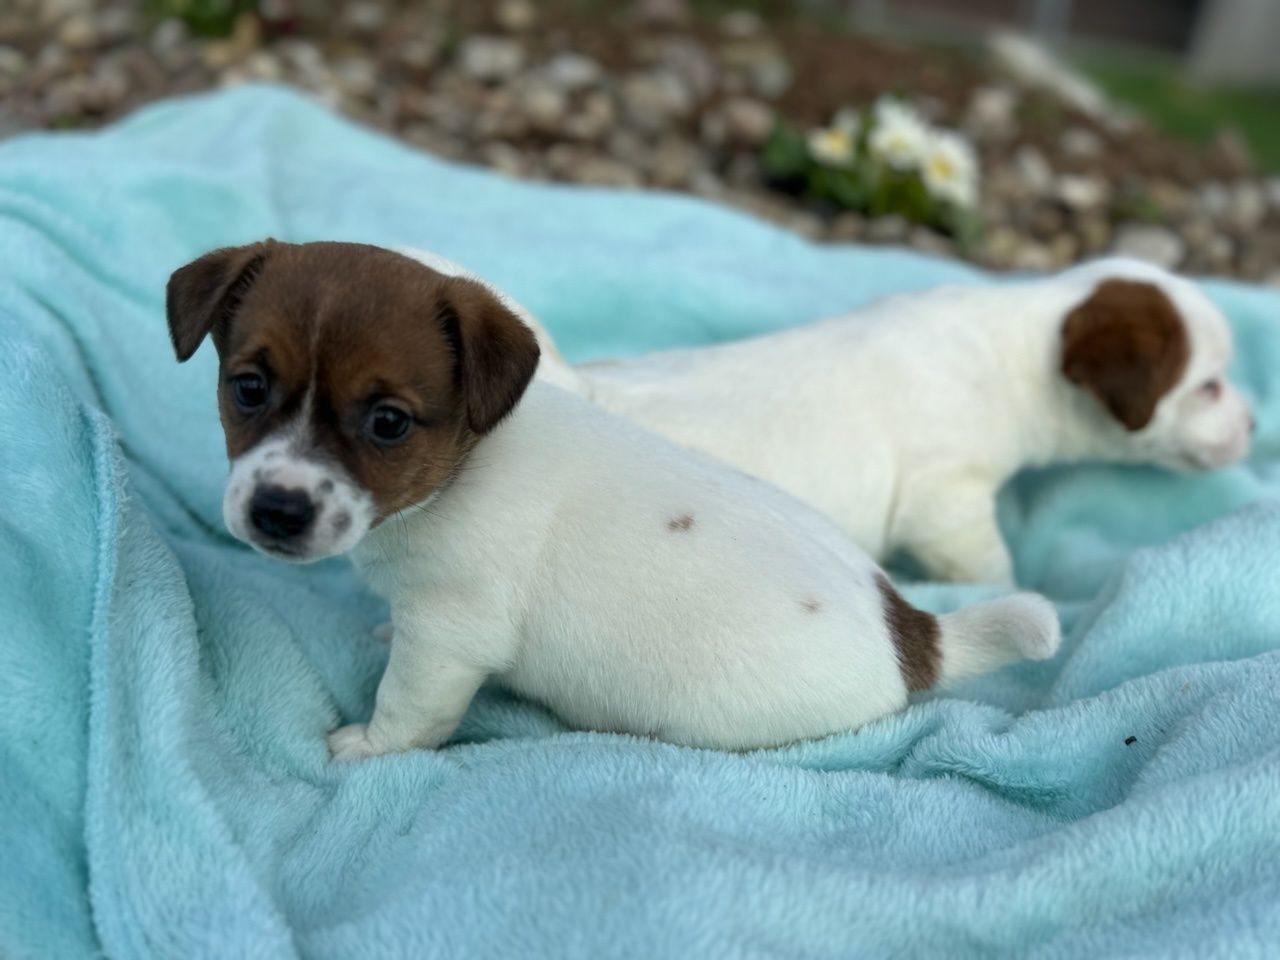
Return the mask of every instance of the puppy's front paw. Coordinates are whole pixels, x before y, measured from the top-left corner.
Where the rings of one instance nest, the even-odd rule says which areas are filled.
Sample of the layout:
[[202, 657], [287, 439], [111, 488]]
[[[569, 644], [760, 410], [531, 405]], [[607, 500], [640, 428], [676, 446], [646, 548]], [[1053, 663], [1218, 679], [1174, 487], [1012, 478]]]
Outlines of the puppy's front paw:
[[330, 753], [333, 760], [348, 761], [359, 760], [378, 755], [385, 752], [375, 747], [369, 738], [368, 724], [360, 723], [343, 726], [333, 731], [327, 737]]

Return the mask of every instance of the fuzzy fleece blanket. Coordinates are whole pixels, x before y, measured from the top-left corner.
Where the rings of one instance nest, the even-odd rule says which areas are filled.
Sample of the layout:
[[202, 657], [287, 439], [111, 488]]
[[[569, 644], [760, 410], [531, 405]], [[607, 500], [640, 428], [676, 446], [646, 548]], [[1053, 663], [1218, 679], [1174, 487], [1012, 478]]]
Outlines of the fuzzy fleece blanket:
[[[494, 280], [542, 317], [573, 360], [736, 337], [852, 307], [882, 293], [944, 281], [992, 282], [963, 266], [892, 251], [817, 247], [747, 218], [686, 198], [523, 184], [435, 160], [349, 124], [289, 91], [252, 88], [157, 105], [102, 133], [35, 135], [0, 144], [0, 949], [6, 958], [109, 957], [876, 957], [1277, 956], [1280, 933], [1280, 296], [1222, 283], [1204, 285], [1231, 317], [1240, 345], [1236, 376], [1259, 404], [1258, 448], [1249, 464], [1207, 477], [1098, 466], [1024, 476], [1002, 494], [1001, 513], [1022, 581], [1056, 600], [1068, 635], [1060, 656], [966, 684], [858, 732], [740, 756], [565, 729], [548, 713], [495, 689], [482, 692], [451, 747], [350, 765], [330, 763], [322, 735], [340, 722], [367, 716], [386, 652], [368, 633], [386, 612], [341, 560], [299, 569], [261, 558], [228, 537], [219, 518], [225, 460], [214, 404], [215, 357], [207, 346], [185, 367], [173, 362], [162, 313], [168, 272], [210, 247], [262, 238], [352, 240], [432, 248]], [[912, 584], [910, 598], [940, 611], [987, 595], [974, 587]]]

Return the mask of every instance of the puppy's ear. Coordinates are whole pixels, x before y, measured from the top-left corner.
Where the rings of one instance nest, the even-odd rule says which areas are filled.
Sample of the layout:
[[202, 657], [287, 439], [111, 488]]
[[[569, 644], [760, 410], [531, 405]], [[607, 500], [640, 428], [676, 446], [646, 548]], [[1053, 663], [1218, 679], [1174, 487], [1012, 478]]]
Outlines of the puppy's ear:
[[1188, 336], [1179, 313], [1164, 291], [1153, 283], [1118, 279], [1103, 280], [1089, 297], [1067, 314], [1062, 329], [1062, 373], [1069, 381], [1091, 392], [1126, 429], [1137, 432], [1149, 423], [1161, 398], [1175, 385], [1185, 369], [1191, 351]]
[[450, 278], [441, 289], [436, 319], [454, 351], [456, 372], [463, 395], [468, 426], [481, 436], [489, 431], [516, 406], [533, 376], [539, 360], [539, 349], [534, 333], [481, 284], [461, 278]]
[[261, 243], [215, 250], [180, 268], [171, 275], [166, 289], [166, 310], [170, 334], [177, 359], [181, 362], [187, 361], [218, 322], [230, 319], [235, 313], [242, 299], [261, 271], [273, 241], [269, 240]]

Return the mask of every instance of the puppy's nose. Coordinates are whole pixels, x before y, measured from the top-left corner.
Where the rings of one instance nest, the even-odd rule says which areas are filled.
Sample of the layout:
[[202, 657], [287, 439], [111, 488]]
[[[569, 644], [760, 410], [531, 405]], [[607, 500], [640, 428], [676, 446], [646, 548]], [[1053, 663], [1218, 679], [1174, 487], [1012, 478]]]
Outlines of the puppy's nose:
[[266, 486], [256, 489], [250, 504], [250, 519], [254, 526], [269, 537], [281, 540], [297, 537], [309, 528], [315, 516], [315, 507], [309, 496], [304, 491], [276, 486]]

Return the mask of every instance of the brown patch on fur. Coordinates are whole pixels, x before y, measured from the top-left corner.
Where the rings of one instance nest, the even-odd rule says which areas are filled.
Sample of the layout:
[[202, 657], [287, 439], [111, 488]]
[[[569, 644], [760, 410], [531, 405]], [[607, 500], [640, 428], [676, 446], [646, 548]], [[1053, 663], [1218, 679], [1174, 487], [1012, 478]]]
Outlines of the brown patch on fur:
[[[209, 332], [221, 358], [219, 401], [229, 457], [240, 456], [278, 428], [296, 421], [310, 392], [307, 427], [311, 447], [337, 461], [374, 499], [380, 519], [425, 498], [452, 479], [476, 441], [515, 407], [532, 377], [539, 357], [534, 334], [481, 284], [444, 275], [412, 259], [380, 248], [350, 243], [283, 244], [269, 241], [251, 247], [216, 250], [172, 274], [168, 289], [169, 322], [178, 359], [187, 359]], [[377, 445], [364, 430], [372, 408], [390, 400], [411, 414], [414, 425], [402, 443]], [[241, 373], [257, 373], [269, 381], [269, 401], [263, 409], [245, 415], [235, 404], [229, 381]]]
[[811, 598], [799, 601], [800, 607], [808, 613], [815, 614], [821, 611], [822, 607], [820, 602]]
[[668, 525], [668, 529], [672, 531], [687, 531], [693, 526], [694, 520], [693, 516], [689, 514], [684, 514], [669, 521]]
[[933, 615], [915, 608], [900, 595], [884, 575], [877, 573], [876, 582], [881, 594], [886, 623], [897, 653], [899, 667], [909, 690], [914, 691], [930, 688], [937, 680], [940, 670], [940, 631], [937, 618]]
[[1151, 282], [1111, 279], [1102, 281], [1085, 301], [1067, 314], [1062, 329], [1062, 372], [1069, 381], [1089, 391], [1130, 431], [1138, 431], [1149, 423], [1161, 398], [1178, 382], [1189, 360], [1190, 346], [1183, 319], [1164, 291]]

